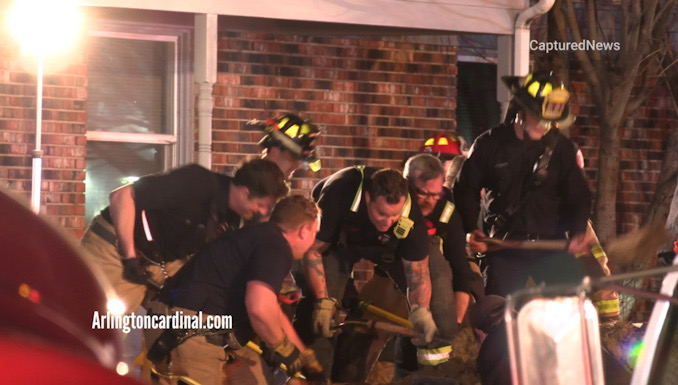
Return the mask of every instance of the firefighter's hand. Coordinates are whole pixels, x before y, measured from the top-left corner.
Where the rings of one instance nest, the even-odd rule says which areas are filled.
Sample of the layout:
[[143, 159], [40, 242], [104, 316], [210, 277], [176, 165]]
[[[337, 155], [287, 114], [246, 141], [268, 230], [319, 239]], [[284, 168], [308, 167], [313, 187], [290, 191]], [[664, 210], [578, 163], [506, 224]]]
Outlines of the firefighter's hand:
[[409, 314], [409, 320], [412, 324], [415, 331], [419, 333], [419, 337], [412, 339], [412, 343], [417, 346], [425, 346], [432, 341], [437, 329], [430, 310], [424, 307], [417, 307]]
[[480, 253], [482, 254], [487, 252], [488, 248], [487, 243], [478, 241], [477, 242], [477, 238], [484, 238], [487, 236], [479, 230], [474, 230], [473, 232], [466, 235], [466, 238], [470, 251], [474, 253]]
[[577, 234], [573, 236], [569, 243], [568, 248], [568, 252], [574, 255], [581, 254], [585, 255], [590, 253], [589, 238], [583, 233]]
[[323, 369], [318, 360], [313, 349], [308, 349], [308, 348], [301, 352], [300, 357], [302, 362], [301, 373], [306, 379], [314, 384], [328, 384], [330, 383], [323, 373]]
[[273, 367], [277, 367], [281, 364], [285, 365], [288, 374], [292, 375], [298, 371], [303, 366], [300, 357], [300, 353], [297, 347], [290, 341], [286, 335], [285, 335], [282, 341], [271, 347], [266, 344], [262, 344], [261, 348], [262, 350], [262, 357], [267, 364]]
[[143, 285], [147, 284], [148, 280], [150, 276], [141, 258], [135, 257], [130, 258], [122, 259], [123, 269], [123, 278], [128, 281], [134, 283]]
[[322, 367], [318, 361], [314, 351], [311, 349], [305, 349], [300, 355], [302, 366], [299, 373], [303, 375], [305, 379], [301, 379], [293, 376], [287, 383], [291, 385], [295, 384], [300, 385], [331, 385], [332, 383], [329, 379], [325, 377]]
[[326, 380], [323, 374], [323, 369], [318, 361], [314, 351], [311, 349], [306, 349], [301, 352], [285, 335], [282, 341], [273, 347], [268, 347], [267, 343], [262, 345], [262, 357], [266, 363], [277, 368], [281, 364], [285, 365], [287, 374], [292, 377], [297, 373], [301, 373], [307, 379], [316, 383], [325, 383]]
[[312, 319], [313, 331], [317, 334], [329, 338], [333, 336], [333, 332], [331, 329], [331, 321], [332, 321], [336, 306], [336, 300], [333, 298], [322, 298], [315, 301]]

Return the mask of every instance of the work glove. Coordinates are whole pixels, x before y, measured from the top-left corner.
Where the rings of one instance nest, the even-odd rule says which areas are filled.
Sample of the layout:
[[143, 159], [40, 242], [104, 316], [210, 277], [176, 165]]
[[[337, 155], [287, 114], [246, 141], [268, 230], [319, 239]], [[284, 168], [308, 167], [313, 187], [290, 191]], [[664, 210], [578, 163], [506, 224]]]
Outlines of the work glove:
[[329, 338], [333, 336], [333, 332], [330, 328], [336, 306], [336, 300], [333, 298], [323, 298], [315, 301], [314, 308], [312, 315], [312, 320], [313, 330], [317, 335], [321, 335], [324, 337]]
[[325, 377], [323, 373], [323, 369], [321, 365], [318, 361], [317, 357], [313, 349], [308, 348], [301, 352], [300, 356], [302, 363], [301, 373], [306, 379], [314, 384], [330, 384], [329, 380]]
[[282, 341], [273, 347], [268, 347], [267, 343], [262, 346], [262, 357], [267, 364], [274, 367], [279, 367], [281, 363], [285, 365], [288, 376], [293, 377], [296, 373], [300, 373], [310, 381], [321, 383], [326, 383], [327, 381], [323, 374], [323, 369], [318, 361], [314, 351], [311, 349], [305, 349], [302, 353], [285, 335]]
[[415, 331], [419, 333], [419, 337], [413, 338], [412, 343], [416, 346], [424, 346], [432, 342], [437, 329], [430, 310], [424, 307], [415, 307], [409, 316], [409, 320], [412, 324]]
[[132, 258], [127, 258], [122, 260], [123, 268], [123, 278], [128, 281], [134, 283], [143, 285], [147, 284], [150, 276], [141, 258], [134, 257]]

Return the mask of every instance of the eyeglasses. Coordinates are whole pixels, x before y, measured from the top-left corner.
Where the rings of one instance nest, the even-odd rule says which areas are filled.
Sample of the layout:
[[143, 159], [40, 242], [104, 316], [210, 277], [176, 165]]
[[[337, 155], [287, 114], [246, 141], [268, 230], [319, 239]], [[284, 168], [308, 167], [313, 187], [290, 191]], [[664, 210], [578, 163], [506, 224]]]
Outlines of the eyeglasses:
[[438, 193], [430, 192], [414, 186], [414, 191], [416, 195], [423, 199], [440, 199], [444, 194], [444, 192], [442, 191]]

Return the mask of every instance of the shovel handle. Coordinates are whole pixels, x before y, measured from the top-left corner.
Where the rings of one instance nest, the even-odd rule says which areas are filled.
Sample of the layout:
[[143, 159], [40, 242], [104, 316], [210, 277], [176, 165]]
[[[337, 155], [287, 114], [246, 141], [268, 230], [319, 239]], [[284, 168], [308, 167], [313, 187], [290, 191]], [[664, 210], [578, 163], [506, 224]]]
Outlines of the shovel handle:
[[412, 329], [414, 327], [409, 320], [405, 319], [387, 311], [373, 305], [369, 302], [361, 301], [359, 303], [359, 307], [364, 310], [368, 312], [382, 317], [398, 325], [408, 328]]
[[[375, 331], [379, 331], [396, 334], [411, 338], [416, 338], [420, 336], [414, 329], [407, 327], [398, 325], [383, 321], [369, 320], [371, 321], [346, 321], [334, 327], [334, 329], [343, 327], [344, 326], [356, 326], [363, 327], [369, 330]], [[442, 337], [434, 336], [432, 340], [450, 345], [453, 340]]]
[[534, 250], [544, 250], [557, 251], [566, 250], [568, 246], [568, 241], [564, 240], [505, 240], [487, 237], [477, 237], [476, 241], [487, 243], [490, 250], [511, 249]]

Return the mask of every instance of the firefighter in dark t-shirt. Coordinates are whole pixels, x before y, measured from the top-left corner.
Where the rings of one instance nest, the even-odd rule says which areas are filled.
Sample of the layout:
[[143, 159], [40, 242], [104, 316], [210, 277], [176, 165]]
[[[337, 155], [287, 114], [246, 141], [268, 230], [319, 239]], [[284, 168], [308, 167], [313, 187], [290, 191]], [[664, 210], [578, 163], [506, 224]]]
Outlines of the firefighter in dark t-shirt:
[[179, 285], [173, 311], [180, 311], [186, 314], [202, 313], [212, 315], [232, 315], [234, 339], [228, 338], [216, 331], [188, 338], [178, 345], [170, 354], [169, 375], [186, 376], [202, 384], [236, 383], [246, 384], [248, 379], [239, 377], [230, 370], [236, 364], [227, 359], [234, 346], [223, 347], [227, 342], [245, 344], [255, 333], [263, 343], [264, 357], [271, 365], [286, 364], [289, 376], [299, 371], [308, 378], [322, 381], [322, 370], [312, 349], [306, 349], [277, 303], [277, 295], [294, 259], [300, 259], [315, 239], [319, 226], [319, 211], [316, 204], [309, 199], [297, 194], [282, 199], [273, 211], [269, 222], [250, 225], [213, 242], [196, 255]]
[[269, 160], [255, 159], [242, 164], [232, 177], [216, 173], [194, 164], [178, 168], [167, 173], [144, 176], [133, 184], [122, 187], [112, 192], [110, 198], [111, 204], [95, 217], [83, 237], [81, 244], [87, 251], [86, 256], [102, 268], [126, 306], [128, 313], [136, 311], [142, 302], [149, 278], [160, 285], [182, 266], [187, 256], [192, 255], [221, 232], [239, 228], [243, 220], [258, 214], [264, 215], [268, 213], [276, 201], [288, 192], [284, 176], [278, 167]]
[[[391, 278], [395, 284], [403, 293], [407, 292], [410, 309], [410, 319], [415, 329], [423, 335], [417, 342], [423, 344], [431, 342], [436, 329], [429, 307], [431, 288], [428, 266], [426, 225], [416, 202], [410, 198], [407, 183], [400, 172], [390, 169], [379, 170], [375, 168], [357, 166], [341, 170], [323, 180], [314, 188], [313, 195], [323, 213], [320, 230], [313, 245], [306, 254], [303, 261], [304, 274], [308, 287], [304, 301], [313, 301], [312, 320], [304, 319], [304, 314], [297, 312], [300, 317], [298, 330], [312, 329], [315, 334], [324, 337], [332, 337], [331, 323], [337, 303], [341, 301], [354, 264], [361, 259], [367, 259], [375, 263], [377, 270]], [[329, 374], [333, 353], [325, 338], [314, 338], [308, 334], [309, 343], [313, 342], [323, 365]], [[304, 303], [298, 307], [304, 310]]]

